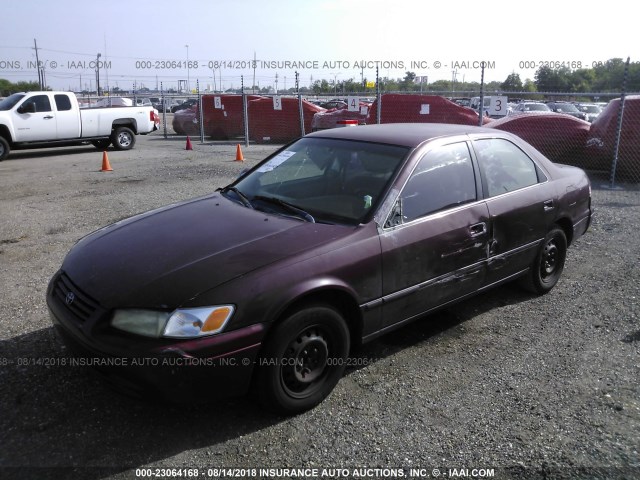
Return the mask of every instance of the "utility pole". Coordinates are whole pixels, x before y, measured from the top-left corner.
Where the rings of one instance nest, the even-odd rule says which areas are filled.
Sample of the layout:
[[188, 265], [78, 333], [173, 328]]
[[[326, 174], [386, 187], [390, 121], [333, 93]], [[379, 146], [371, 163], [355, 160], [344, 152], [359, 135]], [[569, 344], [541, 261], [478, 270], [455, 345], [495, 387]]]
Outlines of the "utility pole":
[[96, 69], [96, 90], [97, 96], [100, 96], [100, 60], [101, 54], [97, 52]]
[[40, 64], [39, 60], [37, 43], [35, 37], [34, 40], [34, 47], [36, 55], [36, 60], [38, 76], [39, 87], [41, 91], [43, 88], [43, 82], [40, 68]]

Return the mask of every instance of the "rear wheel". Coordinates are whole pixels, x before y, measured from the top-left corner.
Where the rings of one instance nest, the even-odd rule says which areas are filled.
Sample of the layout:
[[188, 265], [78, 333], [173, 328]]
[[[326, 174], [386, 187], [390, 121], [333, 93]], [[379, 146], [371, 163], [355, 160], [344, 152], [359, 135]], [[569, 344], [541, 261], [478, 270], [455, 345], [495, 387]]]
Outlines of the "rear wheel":
[[567, 247], [567, 240], [564, 232], [560, 227], [555, 227], [547, 234], [532, 266], [529, 273], [523, 279], [522, 284], [528, 290], [538, 294], [543, 294], [549, 292], [557, 283], [562, 273], [565, 263]]
[[117, 127], [114, 131], [111, 138], [111, 142], [116, 150], [128, 150], [132, 148], [135, 144], [136, 139], [134, 132], [130, 128], [126, 127]]
[[315, 406], [328, 396], [342, 376], [344, 370], [349, 349], [349, 331], [343, 318], [337, 311], [327, 305], [316, 305], [299, 310], [274, 327], [267, 340], [261, 356], [254, 381], [254, 391], [264, 406], [276, 412], [290, 414], [305, 411]]
[[8, 142], [2, 137], [0, 137], [0, 161], [1, 161], [7, 158], [10, 152], [10, 146]]

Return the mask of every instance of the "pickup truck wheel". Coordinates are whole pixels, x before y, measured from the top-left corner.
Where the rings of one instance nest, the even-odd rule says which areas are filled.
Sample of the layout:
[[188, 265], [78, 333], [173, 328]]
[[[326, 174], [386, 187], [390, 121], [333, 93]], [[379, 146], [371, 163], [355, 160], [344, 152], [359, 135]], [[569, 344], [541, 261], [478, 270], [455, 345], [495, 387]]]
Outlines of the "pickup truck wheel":
[[10, 147], [8, 142], [2, 137], [0, 137], [0, 161], [1, 161], [7, 158], [10, 152]]
[[96, 140], [91, 142], [94, 147], [99, 150], [106, 150], [111, 144], [111, 140], [109, 139], [104, 139], [102, 140]]
[[113, 145], [116, 150], [128, 150], [132, 148], [135, 144], [136, 139], [134, 132], [130, 128], [126, 127], [119, 127], [114, 130], [112, 136], [111, 141]]

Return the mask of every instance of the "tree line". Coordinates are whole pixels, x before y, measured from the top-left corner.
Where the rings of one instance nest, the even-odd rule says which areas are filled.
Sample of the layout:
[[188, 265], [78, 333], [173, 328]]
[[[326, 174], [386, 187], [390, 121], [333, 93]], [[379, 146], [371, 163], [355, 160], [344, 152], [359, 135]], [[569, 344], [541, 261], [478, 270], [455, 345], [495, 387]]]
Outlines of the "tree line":
[[[518, 73], [510, 73], [503, 82], [495, 81], [485, 83], [483, 90], [489, 94], [496, 92], [562, 92], [578, 94], [585, 92], [618, 93], [622, 90], [625, 62], [622, 58], [613, 58], [604, 62], [600, 62], [591, 68], [572, 69], [568, 67], [553, 68], [544, 66], [537, 69], [532, 80], [527, 78], [523, 81]], [[480, 91], [480, 83], [451, 80], [439, 80], [429, 83], [422, 82], [422, 77], [418, 77], [415, 72], [408, 71], [403, 78], [393, 79], [386, 77], [380, 79], [380, 88], [382, 92], [392, 92], [439, 93], [455, 96], [458, 91], [461, 97], [468, 93]], [[375, 93], [374, 79], [363, 78], [359, 80], [352, 78], [344, 80], [317, 79], [310, 87], [303, 87], [299, 90], [304, 94], [322, 94]], [[0, 96], [7, 96], [15, 92], [39, 90], [39, 83], [22, 81], [14, 83], [0, 78]], [[640, 62], [632, 62], [629, 67], [626, 89], [627, 92], [640, 92]], [[274, 93], [271, 87], [254, 87], [255, 93]], [[296, 93], [295, 87], [279, 91], [279, 93]]]

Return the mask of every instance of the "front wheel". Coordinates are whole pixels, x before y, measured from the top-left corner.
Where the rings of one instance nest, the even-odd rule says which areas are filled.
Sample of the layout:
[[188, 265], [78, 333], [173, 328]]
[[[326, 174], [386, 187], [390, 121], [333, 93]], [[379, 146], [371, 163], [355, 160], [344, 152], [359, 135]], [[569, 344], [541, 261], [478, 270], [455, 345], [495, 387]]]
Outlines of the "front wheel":
[[278, 413], [293, 414], [313, 408], [327, 397], [341, 378], [345, 368], [349, 347], [349, 331], [345, 322], [340, 313], [328, 306], [318, 305], [299, 310], [274, 327], [267, 340], [259, 361], [253, 387], [256, 395], [265, 407]]
[[0, 137], [0, 161], [1, 161], [7, 158], [10, 152], [10, 146], [8, 142], [2, 137]]
[[564, 231], [558, 227], [554, 227], [546, 236], [531, 268], [529, 273], [523, 279], [522, 284], [528, 290], [538, 294], [544, 294], [548, 292], [556, 285], [559, 280], [563, 270], [565, 262], [567, 249], [567, 240]]
[[130, 128], [126, 127], [117, 127], [114, 131], [111, 138], [111, 142], [116, 150], [127, 150], [131, 149], [135, 145], [136, 139], [134, 132]]

